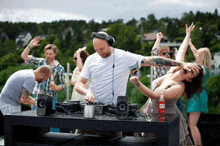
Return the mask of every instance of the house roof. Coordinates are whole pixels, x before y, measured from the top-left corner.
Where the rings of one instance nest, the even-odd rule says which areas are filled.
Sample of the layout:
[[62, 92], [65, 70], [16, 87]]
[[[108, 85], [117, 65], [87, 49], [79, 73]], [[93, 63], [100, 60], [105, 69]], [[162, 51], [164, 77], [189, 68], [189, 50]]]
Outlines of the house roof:
[[[145, 41], [155, 41], [157, 37], [157, 35], [156, 37], [157, 33], [145, 33], [143, 36]], [[168, 40], [167, 36], [165, 36], [164, 35], [163, 40]]]

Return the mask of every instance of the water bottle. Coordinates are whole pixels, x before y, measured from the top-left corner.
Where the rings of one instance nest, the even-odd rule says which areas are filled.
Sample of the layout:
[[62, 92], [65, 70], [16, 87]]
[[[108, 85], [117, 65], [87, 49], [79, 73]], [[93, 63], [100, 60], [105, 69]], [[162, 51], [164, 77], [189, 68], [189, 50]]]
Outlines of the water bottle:
[[159, 104], [158, 102], [159, 115], [160, 114], [165, 114], [165, 104], [164, 95], [162, 91], [160, 94]]
[[65, 73], [64, 77], [65, 75], [65, 81], [66, 87], [69, 87], [69, 78], [67, 73]]

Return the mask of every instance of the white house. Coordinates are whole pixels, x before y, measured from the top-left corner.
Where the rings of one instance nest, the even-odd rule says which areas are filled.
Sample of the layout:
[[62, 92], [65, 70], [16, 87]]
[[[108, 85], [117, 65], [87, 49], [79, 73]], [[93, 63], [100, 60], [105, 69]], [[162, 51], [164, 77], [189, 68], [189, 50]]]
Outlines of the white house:
[[31, 36], [30, 32], [23, 32], [25, 33], [20, 33], [16, 38], [16, 44], [21, 43], [21, 47], [23, 47], [27, 45], [28, 45], [29, 42], [32, 38], [32, 34]]
[[215, 76], [219, 74], [220, 72], [220, 52], [216, 52], [214, 55], [214, 60], [212, 60], [211, 69], [211, 76]]
[[37, 35], [43, 40], [45, 40], [46, 39], [48, 35]]

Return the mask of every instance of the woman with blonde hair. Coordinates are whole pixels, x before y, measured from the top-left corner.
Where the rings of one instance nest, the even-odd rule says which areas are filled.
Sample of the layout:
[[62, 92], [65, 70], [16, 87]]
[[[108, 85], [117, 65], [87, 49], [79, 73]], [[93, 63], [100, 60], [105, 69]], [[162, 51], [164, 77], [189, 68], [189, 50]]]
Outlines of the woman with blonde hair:
[[192, 43], [190, 38], [189, 43], [189, 45], [196, 59], [197, 63], [201, 65], [203, 67], [204, 79], [203, 86], [203, 90], [200, 94], [196, 93], [194, 95], [192, 99], [190, 100], [189, 100], [187, 108], [187, 113], [189, 113], [189, 123], [188, 123], [190, 131], [191, 131], [192, 137], [195, 145], [202, 145], [201, 135], [199, 130], [197, 126], [198, 121], [202, 112], [204, 113], [208, 113], [208, 95], [206, 89], [206, 83], [210, 75], [211, 71], [211, 54], [209, 49], [207, 48], [201, 48], [197, 50], [193, 44]]

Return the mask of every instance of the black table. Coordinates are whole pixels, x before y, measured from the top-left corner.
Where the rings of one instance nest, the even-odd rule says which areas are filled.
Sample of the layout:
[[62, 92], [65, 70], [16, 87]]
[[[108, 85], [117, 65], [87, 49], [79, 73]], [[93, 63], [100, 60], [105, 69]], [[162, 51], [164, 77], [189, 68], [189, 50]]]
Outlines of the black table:
[[[49, 116], [40, 116], [36, 115], [36, 111], [23, 111], [25, 112], [10, 114], [12, 115], [5, 115], [5, 145], [34, 145], [57, 145], [58, 142], [60, 145], [64, 145], [69, 142], [79, 139], [81, 135], [64, 133], [50, 133], [50, 127], [76, 129], [99, 130], [112, 131], [133, 132], [140, 132], [155, 133], [157, 136], [157, 145], [179, 145], [179, 115], [165, 115], [166, 122], [158, 122], [159, 114], [152, 117], [144, 117], [140, 115], [136, 116], [131, 116], [126, 120], [118, 120], [115, 115], [107, 114], [94, 116], [96, 117], [92, 119], [85, 119], [82, 114], [76, 114], [56, 113]], [[133, 137], [128, 137], [119, 141], [118, 145], [122, 144], [123, 146], [123, 141], [130, 138], [134, 140], [131, 141], [140, 140]], [[86, 139], [85, 136], [84, 134], [84, 139]], [[81, 141], [83, 138], [81, 136]]]

